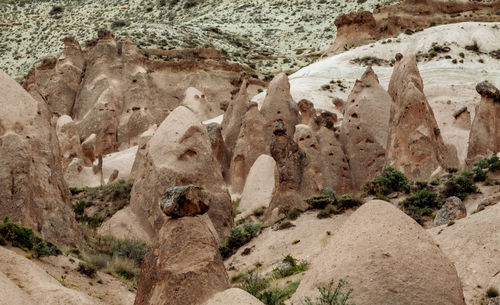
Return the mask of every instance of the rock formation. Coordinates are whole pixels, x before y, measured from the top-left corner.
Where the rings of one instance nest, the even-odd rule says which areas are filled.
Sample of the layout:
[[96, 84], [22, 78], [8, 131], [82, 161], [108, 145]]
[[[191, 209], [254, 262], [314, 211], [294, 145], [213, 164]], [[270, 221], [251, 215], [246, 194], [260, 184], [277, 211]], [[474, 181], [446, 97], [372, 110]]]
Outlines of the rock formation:
[[319, 118], [316, 114], [316, 112], [314, 108], [314, 104], [308, 100], [302, 99], [297, 103], [300, 113], [300, 124], [302, 124], [310, 126], [313, 130], [317, 130], [319, 127], [318, 122]]
[[481, 100], [476, 110], [476, 114], [474, 118], [469, 136], [469, 142], [467, 158], [467, 163], [471, 164], [474, 162], [476, 157], [488, 157], [497, 153], [500, 151], [500, 138], [498, 134], [500, 131], [500, 120], [498, 119], [500, 115], [500, 90], [488, 82], [481, 82], [476, 86], [476, 90], [481, 96]]
[[391, 204], [380, 200], [374, 200], [365, 204], [350, 216], [329, 242], [318, 258], [316, 258], [301, 282], [291, 301], [299, 303], [305, 296], [313, 297], [318, 294], [316, 288], [327, 284], [332, 280], [346, 279], [353, 290], [351, 303], [359, 305], [386, 304], [434, 304], [465, 305], [461, 284], [454, 266], [435, 243], [427, 232], [413, 220]]
[[56, 131], [57, 136], [59, 144], [59, 150], [61, 155], [62, 165], [62, 170], [64, 171], [73, 158], [83, 158], [83, 153], [82, 148], [80, 144], [80, 140], [77, 132], [75, 124], [71, 118], [67, 115], [63, 115], [57, 120]]
[[433, 172], [440, 168], [444, 169], [458, 165], [457, 156], [452, 154], [445, 145], [442, 138], [432, 110], [427, 101], [423, 91], [423, 84], [417, 67], [416, 56], [408, 55], [395, 63], [394, 70], [389, 85], [388, 91], [393, 100], [389, 124], [390, 128], [386, 156], [387, 164], [396, 168], [412, 179], [428, 179]]
[[363, 185], [367, 180], [372, 179], [380, 174], [385, 164], [385, 155], [389, 130], [390, 111], [392, 102], [392, 98], [382, 87], [379, 83], [378, 79], [372, 68], [369, 66], [359, 81], [357, 80], [348, 98], [345, 111], [340, 134], [340, 138], [346, 155], [349, 161], [352, 178], [352, 184], [359, 187]]
[[123, 215], [113, 216], [105, 226], [121, 230], [123, 234], [134, 234], [133, 232], [145, 232], [148, 236], [148, 242], [152, 242], [166, 219], [158, 204], [164, 191], [169, 187], [193, 184], [200, 186], [210, 194], [211, 199], [208, 213], [220, 237], [224, 238], [233, 224], [231, 212], [231, 200], [223, 179], [220, 166], [212, 152], [210, 141], [206, 130], [195, 114], [185, 107], [179, 105], [165, 120], [158, 128], [148, 143], [140, 164], [133, 164], [138, 171], [134, 174], [135, 180], [134, 187], [131, 194], [131, 202], [128, 211], [134, 214], [131, 218], [138, 219], [140, 223], [122, 223]]
[[230, 167], [230, 183], [233, 193], [241, 193], [243, 189], [248, 173], [251, 167], [260, 155], [268, 152], [268, 149], [264, 139], [267, 130], [265, 120], [258, 108], [257, 103], [250, 103], [247, 111], [244, 117], [238, 138], [232, 156]]
[[225, 111], [223, 119], [221, 125], [222, 129], [222, 133], [227, 149], [230, 153], [229, 158], [233, 157], [231, 154], [235, 147], [240, 131], [243, 119], [250, 103], [247, 91], [248, 82], [245, 80], [242, 84], [240, 88], [239, 92], [233, 100], [229, 102], [227, 110]]
[[455, 266], [457, 270], [463, 286], [465, 299], [468, 304], [480, 304], [484, 298], [485, 292], [492, 284], [497, 283], [493, 288], [500, 289], [500, 278], [497, 272], [500, 268], [500, 253], [497, 246], [500, 242], [500, 236], [498, 233], [500, 229], [500, 204], [488, 207], [482, 211], [455, 221], [454, 225], [434, 228], [429, 231], [440, 248], [452, 262]]
[[296, 130], [294, 136], [294, 140], [305, 153], [306, 159], [304, 163], [303, 176], [301, 188], [301, 192], [304, 198], [305, 198], [318, 193], [323, 187], [323, 182], [322, 175], [323, 167], [321, 155], [321, 148], [317, 138], [311, 127], [307, 125], [300, 124], [296, 126]]
[[79, 245], [82, 241], [82, 235], [74, 217], [69, 199], [70, 193], [62, 175], [61, 164], [58, 149], [59, 145], [54, 127], [50, 125], [50, 116], [45, 103], [36, 101], [13, 80], [0, 70], [0, 109], [0, 172], [0, 215], [9, 215], [11, 219], [17, 221], [39, 233], [46, 238], [54, 242], [69, 245]]
[[202, 305], [232, 305], [236, 304], [247, 305], [263, 305], [263, 303], [253, 296], [247, 292], [241, 289], [237, 288], [233, 288], [217, 293], [212, 297], [205, 303]]
[[237, 219], [241, 219], [250, 215], [254, 210], [262, 207], [267, 208], [271, 201], [275, 189], [277, 177], [277, 172], [276, 163], [274, 159], [268, 155], [260, 155], [250, 169], [241, 197], [238, 209], [242, 214], [238, 214]]
[[[86, 43], [83, 51], [75, 39], [66, 39], [64, 52], [56, 59], [48, 59], [30, 71], [24, 86], [36, 99], [48, 103], [49, 111], [71, 116], [75, 122], [80, 140], [86, 139], [92, 134], [96, 134], [95, 154], [105, 154], [137, 145], [138, 136], [152, 125], [161, 123], [169, 113], [182, 103], [184, 92], [188, 93], [184, 102], [187, 107], [201, 116], [200, 119], [211, 118], [220, 113], [216, 105], [223, 100], [229, 100], [234, 89], [244, 69], [242, 65], [223, 62], [219, 56], [206, 55], [211, 51], [198, 52], [194, 50], [187, 51], [183, 59], [182, 50], [178, 51], [179, 60], [166, 61], [146, 58], [144, 51], [134, 46], [131, 40], [123, 38], [115, 39], [111, 33], [101, 29], [97, 38]], [[263, 83], [255, 79], [249, 79], [252, 84], [262, 87]], [[205, 94], [197, 93], [187, 87], [195, 87]]]
[[181, 105], [189, 109], [198, 117], [200, 121], [204, 121], [210, 119], [212, 116], [213, 111], [205, 96], [202, 92], [195, 88], [189, 86], [186, 90], [184, 94], [184, 98]]
[[464, 204], [460, 198], [454, 196], [446, 199], [445, 203], [437, 213], [434, 219], [434, 225], [437, 226], [453, 223], [457, 219], [463, 218], [467, 216], [467, 212]]
[[138, 283], [138, 290], [135, 305], [183, 305], [200, 304], [208, 299], [214, 294], [229, 288], [229, 280], [221, 257], [218, 248], [218, 241], [213, 234], [213, 226], [209, 217], [205, 213], [205, 209], [199, 209], [199, 203], [197, 195], [190, 198], [184, 197], [193, 191], [199, 194], [199, 189], [190, 187], [184, 188], [179, 192], [178, 186], [165, 192], [164, 197], [169, 206], [181, 207], [184, 213], [172, 213], [172, 209], [167, 209], [169, 216], [175, 215], [180, 217], [168, 219], [158, 233], [158, 239], [153, 248], [149, 250], [143, 262]]
[[176, 186], [168, 188], [163, 194], [160, 203], [160, 207], [164, 214], [173, 218], [177, 218], [187, 216], [194, 216], [205, 213], [209, 207], [209, 200], [208, 195], [203, 191], [201, 187], [193, 185], [189, 185], [185, 186]]
[[320, 114], [320, 128], [317, 134], [319, 141], [321, 158], [322, 176], [322, 187], [329, 187], [335, 190], [339, 194], [346, 193], [352, 191], [353, 187], [351, 180], [351, 175], [349, 162], [344, 152], [339, 138], [339, 134], [335, 132], [334, 124], [337, 120], [336, 114], [325, 111]]
[[277, 186], [268, 209], [265, 211], [265, 218], [270, 219], [278, 214], [286, 214], [295, 208], [303, 208], [305, 205], [300, 196], [303, 179], [303, 171], [305, 167], [306, 156], [303, 150], [297, 144], [292, 137], [287, 134], [288, 131], [285, 124], [282, 120], [278, 120], [274, 125], [273, 130], [273, 136], [270, 149], [271, 155], [276, 162], [279, 178]]

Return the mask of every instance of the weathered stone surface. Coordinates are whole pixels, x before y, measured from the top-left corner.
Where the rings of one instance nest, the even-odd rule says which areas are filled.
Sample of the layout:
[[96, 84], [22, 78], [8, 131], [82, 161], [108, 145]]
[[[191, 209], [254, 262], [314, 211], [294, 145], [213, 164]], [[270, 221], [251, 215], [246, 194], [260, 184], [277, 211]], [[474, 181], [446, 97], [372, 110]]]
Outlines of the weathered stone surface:
[[463, 218], [467, 216], [467, 212], [464, 204], [460, 198], [454, 196], [446, 199], [445, 203], [438, 212], [434, 220], [434, 225], [437, 226], [447, 224], [457, 219]]
[[200, 121], [203, 121], [211, 118], [211, 113], [213, 112], [211, 106], [207, 101], [205, 95], [200, 90], [190, 87], [186, 89], [184, 95], [184, 99], [181, 104], [183, 106], [190, 110], [198, 117]]
[[81, 232], [76, 222], [69, 199], [70, 194], [63, 177], [58, 149], [59, 145], [54, 127], [50, 125], [50, 114], [45, 103], [37, 101], [4, 72], [0, 71], [0, 112], [0, 215], [9, 215], [11, 219], [31, 228], [53, 242], [69, 245], [80, 245], [83, 241]]
[[315, 130], [319, 129], [319, 118], [316, 113], [316, 111], [314, 108], [314, 104], [306, 99], [303, 99], [298, 102], [298, 108], [300, 112], [300, 124], [302, 124], [310, 126], [313, 130]]
[[[163, 193], [167, 187], [192, 184], [202, 187], [210, 196], [210, 208], [208, 213], [221, 238], [226, 236], [233, 224], [231, 200], [223, 179], [220, 166], [212, 152], [211, 145], [207, 131], [194, 113], [185, 107], [179, 105], [165, 120], [158, 128], [148, 143], [140, 159], [135, 162], [134, 167], [137, 171], [134, 175], [135, 180], [131, 195], [130, 211], [136, 215], [130, 219], [139, 220], [139, 223], [115, 223], [112, 216], [108, 227], [130, 227], [127, 231], [133, 232], [141, 228], [138, 232], [148, 232], [150, 243], [154, 240], [157, 233], [167, 218], [158, 204]], [[120, 219], [116, 218], [116, 222], [121, 222], [125, 218], [122, 214]]]
[[266, 125], [265, 120], [258, 108], [257, 103], [250, 103], [247, 111], [244, 117], [238, 138], [233, 153], [233, 155], [230, 166], [230, 177], [232, 192], [235, 193], [242, 193], [248, 173], [251, 167], [260, 155], [268, 153], [268, 149], [264, 140], [266, 132]]
[[211, 231], [211, 221], [207, 215], [199, 215], [194, 217], [184, 217], [176, 219], [169, 219], [158, 233], [158, 242], [148, 252], [142, 264], [141, 272], [138, 282], [138, 290], [135, 305], [190, 305], [204, 303], [214, 294], [230, 288], [229, 280], [221, 257], [218, 248], [218, 243]]
[[71, 117], [67, 115], [62, 115], [57, 121], [56, 128], [56, 132], [59, 144], [59, 149], [61, 157], [62, 165], [62, 170], [64, 171], [73, 158], [83, 158], [83, 152], [80, 144], [80, 140], [76, 128], [76, 126]]
[[386, 155], [387, 164], [396, 168], [412, 179], [428, 179], [433, 172], [440, 168], [444, 169], [458, 165], [458, 157], [446, 147], [442, 138], [432, 110], [427, 101], [423, 91], [423, 83], [418, 70], [415, 55], [407, 55], [395, 64], [388, 91], [393, 100], [389, 124], [390, 129]]
[[487, 82], [482, 82], [476, 86], [476, 89], [481, 96], [481, 100], [476, 109], [476, 114], [474, 118], [469, 136], [469, 143], [466, 163], [470, 164], [474, 163], [475, 158], [479, 156], [489, 156], [498, 153], [500, 150], [500, 138], [499, 134], [500, 128], [500, 120], [497, 119], [500, 115], [500, 91], [491, 84]]
[[241, 289], [237, 288], [233, 288], [217, 293], [212, 297], [205, 303], [202, 305], [233, 305], [237, 304], [242, 305], [263, 305], [263, 303], [253, 296], [247, 292]]
[[230, 101], [227, 109], [225, 112], [221, 125], [224, 142], [229, 153], [229, 157], [232, 158], [232, 153], [236, 144], [240, 131], [243, 119], [250, 103], [247, 91], [248, 82], [244, 80], [240, 88], [239, 92], [234, 99]]
[[493, 297], [495, 298], [490, 298], [489, 303], [488, 301], [488, 305], [500, 305], [500, 297]]
[[161, 210], [169, 217], [176, 218], [187, 216], [193, 216], [205, 213], [209, 208], [209, 199], [206, 193], [203, 192], [202, 188], [194, 185], [188, 185], [186, 186], [176, 186], [167, 188], [163, 194], [160, 203]]
[[353, 185], [359, 188], [368, 180], [372, 179], [379, 175], [383, 169], [385, 164], [385, 155], [389, 130], [390, 111], [392, 102], [392, 98], [383, 88], [379, 83], [378, 78], [370, 66], [369, 66], [359, 81], [357, 80], [348, 98], [345, 111], [340, 134], [340, 138], [347, 158], [349, 162]]
[[303, 171], [305, 167], [306, 155], [302, 149], [297, 144], [292, 137], [287, 134], [287, 130], [283, 121], [279, 120], [274, 124], [273, 131], [273, 137], [270, 150], [271, 155], [276, 162], [279, 176], [279, 180], [277, 188], [274, 193], [270, 204], [264, 215], [266, 219], [270, 219], [273, 215], [275, 209], [280, 213], [286, 214], [293, 209], [304, 207], [305, 205], [300, 196], [301, 186], [302, 188]]
[[420, 305], [425, 304], [464, 305], [462, 286], [454, 266], [442, 252], [427, 232], [412, 219], [388, 202], [373, 200], [363, 205], [349, 217], [339, 230], [335, 232], [325, 248], [311, 263], [291, 301], [299, 304], [306, 295], [314, 299], [318, 293], [317, 288], [328, 284], [331, 279], [343, 279], [349, 282], [348, 288], [353, 288], [351, 303], [359, 305], [392, 304]]

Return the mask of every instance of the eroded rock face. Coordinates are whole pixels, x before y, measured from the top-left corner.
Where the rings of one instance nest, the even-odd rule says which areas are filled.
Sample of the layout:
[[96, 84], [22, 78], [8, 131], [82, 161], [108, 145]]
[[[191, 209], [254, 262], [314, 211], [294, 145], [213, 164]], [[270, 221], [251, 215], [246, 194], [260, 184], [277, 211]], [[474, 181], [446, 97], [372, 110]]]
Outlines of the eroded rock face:
[[471, 130], [469, 137], [469, 142], [467, 158], [467, 163], [472, 164], [478, 156], [486, 157], [495, 154], [500, 151], [500, 137], [497, 135], [500, 130], [500, 121], [498, 118], [500, 115], [500, 90], [499, 90], [491, 84], [487, 82], [481, 82], [476, 87], [477, 92], [481, 95], [481, 99], [480, 103], [477, 107]]
[[76, 130], [76, 127], [72, 119], [67, 115], [63, 115], [57, 120], [56, 131], [57, 136], [59, 143], [59, 150], [61, 155], [62, 163], [62, 170], [64, 171], [73, 158], [83, 158], [83, 152], [80, 144], [80, 140]]
[[440, 168], [444, 169], [458, 165], [458, 158], [445, 145], [442, 138], [432, 110], [427, 101], [423, 91], [423, 83], [418, 70], [415, 55], [407, 55], [395, 63], [388, 91], [393, 100], [390, 117], [390, 130], [386, 156], [387, 164], [396, 168], [412, 179], [427, 179], [435, 171]]
[[54, 126], [50, 126], [50, 115], [45, 103], [36, 101], [12, 79], [0, 70], [0, 109], [0, 172], [0, 215], [9, 215], [11, 219], [17, 221], [39, 233], [46, 238], [54, 242], [69, 245], [79, 245], [83, 242], [81, 232], [75, 220], [69, 199], [70, 194], [63, 177], [58, 149], [59, 146]]
[[467, 212], [464, 204], [460, 198], [454, 196], [446, 199], [446, 202], [438, 212], [434, 220], [434, 225], [437, 226], [448, 224], [457, 219], [463, 218], [467, 216]]
[[230, 288], [229, 280], [221, 257], [218, 248], [218, 243], [211, 231], [211, 220], [206, 214], [193, 217], [184, 217], [176, 219], [169, 219], [158, 233], [158, 242], [148, 252], [143, 261], [140, 276], [138, 282], [138, 290], [135, 305], [186, 305], [199, 304], [205, 302], [214, 294]]
[[[110, 153], [137, 145], [141, 134], [154, 124], [159, 125], [171, 111], [181, 104], [185, 93], [184, 105], [200, 116], [200, 120], [217, 116], [221, 112], [216, 105], [221, 101], [230, 100], [232, 91], [239, 85], [241, 73], [244, 69], [241, 65], [228, 63], [220, 60], [220, 56], [209, 55], [212, 50], [190, 50], [188, 57], [173, 61], [154, 60], [146, 58], [143, 51], [137, 48], [130, 39], [115, 39], [111, 33], [101, 30], [97, 38], [87, 43], [83, 51], [75, 40], [66, 39], [64, 52], [57, 58], [48, 59], [30, 71], [25, 87], [37, 100], [48, 103], [49, 111], [71, 116], [75, 122], [81, 142], [92, 134], [96, 135], [95, 155]], [[253, 84], [262, 85], [258, 80], [250, 79]], [[169, 51], [163, 50], [152, 50], [160, 53]], [[182, 50], [175, 55], [182, 55]]]
[[274, 124], [273, 131], [273, 137], [270, 150], [271, 155], [276, 162], [279, 176], [279, 180], [277, 188], [274, 193], [269, 207], [265, 213], [265, 218], [270, 219], [276, 212], [272, 212], [276, 209], [278, 213], [282, 213], [286, 214], [293, 209], [304, 207], [305, 205], [300, 196], [306, 159], [306, 154], [297, 144], [292, 137], [287, 134], [287, 130], [283, 121], [279, 120]]
[[233, 152], [233, 156], [231, 161], [230, 168], [231, 185], [233, 193], [242, 193], [246, 178], [251, 167], [260, 155], [266, 153], [268, 150], [267, 146], [264, 140], [263, 140], [267, 131], [265, 120], [258, 108], [257, 103], [251, 103], [244, 117], [238, 138]]
[[78, 42], [71, 38], [65, 38], [63, 51], [59, 58], [52, 58], [44, 60], [42, 64], [32, 69], [27, 76], [27, 81], [26, 90], [32, 94], [38, 101], [46, 101], [51, 112], [56, 112], [62, 115], [71, 115], [76, 96], [77, 96], [85, 65], [84, 55]]
[[337, 28], [337, 36], [335, 41], [329, 51], [335, 53], [341, 52], [353, 45], [357, 45], [362, 44], [368, 41], [377, 40], [381, 35], [377, 25], [377, 23], [372, 13], [368, 11], [360, 11], [358, 12], [354, 12], [340, 16], [335, 19], [334, 23]]
[[351, 302], [358, 305], [389, 304], [433, 304], [464, 305], [462, 286], [454, 266], [442, 252], [427, 232], [412, 219], [388, 202], [374, 200], [365, 204], [352, 214], [328, 242], [327, 246], [318, 257], [311, 262], [310, 268], [305, 275], [291, 301], [298, 303], [306, 296], [313, 298], [318, 294], [316, 287], [327, 285], [332, 278], [336, 280], [343, 279], [349, 281], [349, 288], [353, 289]]
[[374, 71], [369, 66], [359, 81], [356, 81], [352, 91], [348, 98], [345, 111], [340, 134], [340, 138], [346, 155], [349, 161], [352, 178], [352, 184], [355, 186], [362, 186], [366, 181], [378, 176], [383, 169], [385, 164], [385, 155], [389, 130], [390, 111], [392, 102], [391, 96], [382, 88]]
[[235, 147], [240, 131], [243, 119], [250, 103], [247, 91], [248, 82], [245, 80], [242, 84], [240, 88], [239, 92], [233, 100], [229, 102], [228, 107], [224, 114], [223, 120], [221, 124], [223, 138], [228, 151], [232, 153]]
[[134, 175], [135, 181], [131, 196], [130, 211], [136, 215], [132, 219], [139, 219], [141, 223], [121, 223], [120, 218], [116, 218], [117, 223], [113, 224], [113, 217], [110, 221], [109, 227], [130, 227], [130, 232], [136, 231], [138, 226], [149, 235], [149, 242], [153, 241], [158, 231], [166, 220], [165, 216], [161, 211], [158, 203], [165, 189], [169, 187], [193, 184], [201, 187], [211, 196], [210, 207], [208, 213], [220, 237], [224, 238], [233, 224], [231, 212], [231, 200], [223, 179], [220, 166], [212, 152], [210, 140], [206, 130], [194, 113], [185, 107], [179, 105], [165, 120], [158, 128], [148, 143], [139, 160], [133, 165], [137, 171]]
[[164, 214], [173, 218], [177, 218], [187, 216], [194, 216], [205, 213], [209, 207], [209, 200], [208, 196], [200, 187], [193, 185], [188, 185], [186, 186], [176, 186], [167, 188], [163, 194], [160, 203], [160, 207]]

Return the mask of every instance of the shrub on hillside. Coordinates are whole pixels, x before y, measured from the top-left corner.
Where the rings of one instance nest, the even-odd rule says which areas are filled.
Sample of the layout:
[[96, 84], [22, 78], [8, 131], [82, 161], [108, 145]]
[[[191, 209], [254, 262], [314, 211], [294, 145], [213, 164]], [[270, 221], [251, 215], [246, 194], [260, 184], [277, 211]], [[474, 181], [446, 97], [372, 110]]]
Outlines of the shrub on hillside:
[[348, 302], [354, 289], [345, 289], [348, 284], [346, 281], [341, 279], [336, 286], [334, 286], [335, 282], [334, 280], [331, 280], [329, 284], [318, 288], [320, 295], [313, 302], [308, 296], [304, 300], [304, 305], [355, 305]]
[[450, 174], [447, 178], [446, 182], [444, 183], [444, 187], [442, 191], [443, 196], [447, 198], [448, 197], [455, 196], [463, 200], [466, 198], [469, 193], [474, 193], [478, 190], [474, 183], [475, 173], [464, 171], [460, 173], [453, 175]]
[[422, 216], [431, 216], [434, 209], [438, 208], [440, 203], [439, 198], [437, 193], [427, 188], [424, 188], [417, 192], [411, 194], [407, 197], [403, 203], [403, 206], [406, 213], [413, 218], [418, 222], [420, 222]]
[[364, 188], [367, 193], [381, 197], [389, 194], [393, 192], [409, 192], [409, 182], [405, 175], [401, 172], [391, 167], [386, 167], [382, 172], [380, 176], [374, 179], [369, 181], [365, 184]]
[[219, 250], [223, 258], [226, 258], [230, 256], [239, 248], [243, 245], [247, 243], [253, 238], [259, 234], [261, 228], [259, 224], [245, 223], [247, 224], [240, 225], [232, 229], [231, 230], [229, 235], [226, 240], [223, 244], [219, 246]]

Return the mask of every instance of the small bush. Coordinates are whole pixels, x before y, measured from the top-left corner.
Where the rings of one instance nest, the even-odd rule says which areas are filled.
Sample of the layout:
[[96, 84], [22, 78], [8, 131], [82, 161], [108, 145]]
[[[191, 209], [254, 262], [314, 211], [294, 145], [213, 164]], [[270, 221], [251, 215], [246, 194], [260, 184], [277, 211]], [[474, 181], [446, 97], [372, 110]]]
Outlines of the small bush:
[[349, 194], [343, 194], [338, 200], [338, 206], [342, 209], [347, 209], [358, 206], [362, 204], [361, 196], [357, 195]]
[[78, 267], [77, 271], [89, 277], [93, 277], [95, 276], [97, 271], [96, 267], [88, 263], [84, 262], [80, 262], [79, 265], [79, 269]]
[[471, 45], [469, 45], [465, 46], [465, 49], [470, 51], [478, 53], [479, 51], [480, 53], [480, 49], [476, 41], [473, 41], [475, 42]]
[[422, 216], [428, 216], [432, 215], [433, 209], [438, 208], [439, 206], [438, 194], [436, 192], [432, 191], [427, 188], [425, 188], [415, 193], [413, 193], [408, 196], [403, 203], [403, 206], [407, 214], [416, 220], [420, 222]]
[[83, 215], [85, 208], [89, 205], [84, 201], [78, 201], [77, 203], [73, 205], [73, 210], [75, 214], [79, 216]]
[[303, 272], [307, 270], [307, 262], [305, 261], [299, 261], [289, 254], [283, 259], [282, 264], [290, 267], [277, 267], [272, 270], [273, 278], [278, 279], [286, 277]]
[[219, 250], [223, 258], [226, 258], [230, 256], [240, 247], [247, 243], [253, 238], [259, 234], [261, 227], [257, 224], [248, 223], [236, 227], [231, 230], [229, 235], [226, 240], [223, 244], [219, 246]]
[[336, 194], [334, 190], [328, 187], [326, 187], [321, 190], [319, 195], [315, 195], [304, 200], [313, 208], [316, 209], [322, 209], [326, 207], [328, 205], [332, 205], [336, 203], [337, 201]]
[[355, 305], [348, 302], [354, 289], [348, 289], [346, 292], [345, 289], [348, 284], [346, 281], [341, 279], [334, 288], [335, 281], [331, 280], [329, 284], [322, 287], [318, 287], [320, 294], [313, 302], [308, 296], [304, 300], [304, 305]]
[[340, 212], [339, 208], [336, 205], [330, 204], [323, 209], [318, 212], [317, 217], [321, 219], [330, 217], [332, 214], [336, 214], [340, 213]]
[[497, 289], [493, 287], [491, 287], [487, 289], [486, 294], [489, 298], [494, 298], [499, 296], [499, 293]]
[[409, 184], [408, 180], [403, 173], [391, 167], [386, 167], [383, 171], [380, 176], [372, 180], [367, 182], [364, 187], [365, 191], [370, 194], [382, 197], [389, 194], [393, 192], [409, 192]]
[[303, 212], [303, 210], [297, 208], [293, 208], [293, 209], [287, 212], [287, 218], [291, 220], [296, 220]]
[[113, 245], [113, 255], [120, 257], [128, 258], [135, 261], [139, 264], [141, 263], [147, 251], [146, 245], [136, 240], [127, 239], [123, 240], [117, 239]]
[[257, 296], [259, 292], [260, 292], [266, 289], [270, 286], [269, 279], [259, 276], [259, 274], [251, 271], [243, 277], [243, 284], [241, 288], [251, 294], [255, 296]]
[[444, 189], [442, 191], [443, 196], [447, 198], [448, 197], [455, 196], [463, 200], [466, 198], [469, 193], [477, 192], [477, 188], [474, 183], [474, 177], [475, 175], [471, 172], [464, 171], [455, 175], [449, 175], [444, 185]]

